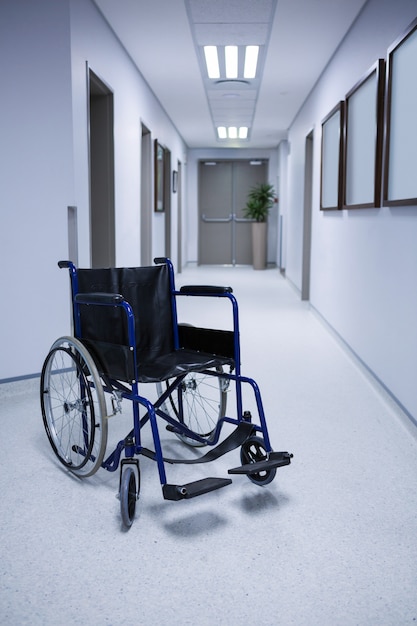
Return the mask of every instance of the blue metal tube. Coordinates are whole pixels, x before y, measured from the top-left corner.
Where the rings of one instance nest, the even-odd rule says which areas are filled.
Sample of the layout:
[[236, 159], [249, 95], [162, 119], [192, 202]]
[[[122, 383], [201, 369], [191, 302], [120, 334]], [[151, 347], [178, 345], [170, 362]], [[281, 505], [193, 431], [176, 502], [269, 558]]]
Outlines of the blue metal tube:
[[177, 350], [179, 349], [179, 340], [178, 321], [177, 308], [175, 286], [175, 279], [174, 270], [172, 262], [167, 258], [165, 262], [168, 267], [169, 274], [170, 280], [171, 302], [173, 322], [174, 348]]
[[161, 486], [167, 483], [164, 463], [162, 450], [157, 422], [156, 415], [154, 407], [152, 403], [146, 399], [139, 396], [133, 399], [135, 405], [136, 401], [146, 407], [150, 420], [156, 456], [156, 458]]
[[175, 296], [189, 296], [228, 298], [232, 305], [233, 323], [234, 358], [235, 364], [236, 378], [234, 378], [236, 385], [237, 411], [240, 422], [243, 418], [242, 393], [240, 376], [241, 372], [240, 336], [238, 302], [232, 293], [228, 291], [220, 292], [209, 292], [205, 293], [200, 291], [193, 291], [192, 291], [191, 287], [189, 291], [176, 291]]
[[70, 261], [59, 261], [58, 265], [61, 269], [64, 268], [68, 269], [70, 274], [71, 292], [72, 296], [73, 310], [74, 336], [78, 339], [80, 337], [81, 331], [80, 316], [79, 307], [75, 300], [75, 298], [78, 293], [78, 281], [77, 270], [74, 264]]
[[174, 346], [175, 350], [179, 350], [179, 340], [178, 321], [176, 299], [177, 294], [175, 290], [175, 274], [174, 267], [170, 259], [165, 257], [159, 257], [154, 259], [155, 264], [164, 264], [167, 266], [169, 275], [169, 280], [171, 299], [171, 305], [173, 328], [173, 332]]
[[[248, 384], [252, 387], [255, 397], [259, 418], [260, 427], [257, 427], [254, 423], [254, 428], [261, 431], [264, 439], [267, 451], [271, 451], [272, 450], [269, 437], [265, 414], [259, 386], [254, 379], [236, 374], [221, 373], [221, 377], [226, 379], [235, 381], [237, 391], [241, 391], [241, 387], [243, 383]], [[243, 417], [242, 408], [242, 397], [237, 395], [237, 400], [238, 422], [242, 421]], [[209, 370], [204, 370], [203, 373], [212, 376], [216, 377], [219, 375]], [[222, 421], [229, 421], [233, 423], [233, 420], [226, 419]]]

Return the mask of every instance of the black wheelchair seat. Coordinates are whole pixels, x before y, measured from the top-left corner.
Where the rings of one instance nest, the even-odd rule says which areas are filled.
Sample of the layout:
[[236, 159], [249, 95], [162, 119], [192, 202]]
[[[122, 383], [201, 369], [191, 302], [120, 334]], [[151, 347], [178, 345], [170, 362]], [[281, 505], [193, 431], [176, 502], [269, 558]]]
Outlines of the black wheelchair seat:
[[[78, 283], [79, 319], [82, 341], [94, 355], [100, 372], [112, 378], [129, 382], [156, 382], [173, 378], [192, 371], [201, 371], [226, 365], [234, 366], [232, 332], [190, 328], [175, 324], [175, 312], [168, 266], [164, 264], [152, 267], [89, 269], [77, 269]], [[131, 349], [125, 311], [119, 306], [97, 306], [101, 294], [105, 304], [113, 296], [116, 305], [122, 299], [130, 305], [134, 313], [135, 339], [135, 350]]]

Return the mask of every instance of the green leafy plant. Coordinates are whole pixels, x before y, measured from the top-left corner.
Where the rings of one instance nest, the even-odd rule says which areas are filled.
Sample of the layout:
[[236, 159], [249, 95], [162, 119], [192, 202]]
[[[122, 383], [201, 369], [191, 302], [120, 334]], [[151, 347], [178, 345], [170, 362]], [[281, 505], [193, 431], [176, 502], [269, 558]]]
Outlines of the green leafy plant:
[[273, 185], [266, 183], [258, 183], [250, 189], [247, 199], [247, 203], [243, 210], [244, 216], [249, 219], [252, 219], [258, 222], [266, 222], [269, 212], [275, 201], [275, 191]]

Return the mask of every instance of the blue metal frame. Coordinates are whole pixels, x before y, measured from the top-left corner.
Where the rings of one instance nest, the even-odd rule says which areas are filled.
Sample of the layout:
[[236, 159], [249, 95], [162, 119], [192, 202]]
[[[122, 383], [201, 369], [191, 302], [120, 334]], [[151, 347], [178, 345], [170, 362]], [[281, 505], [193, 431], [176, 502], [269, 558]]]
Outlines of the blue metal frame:
[[[139, 394], [137, 370], [135, 326], [134, 313], [129, 303], [121, 297], [114, 294], [96, 296], [92, 299], [91, 294], [79, 294], [77, 270], [71, 261], [59, 261], [59, 268], [69, 268], [71, 282], [75, 337], [82, 341], [80, 317], [80, 304], [86, 304], [96, 306], [104, 306], [123, 307], [127, 320], [129, 348], [133, 353], [135, 376], [130, 389], [119, 381], [108, 379], [104, 381], [103, 390], [108, 393], [118, 392], [122, 398], [132, 400], [133, 418], [133, 428], [127, 436], [117, 444], [114, 450], [102, 463], [102, 467], [108, 471], [117, 471], [123, 451], [127, 459], [143, 453], [144, 449], [141, 444], [141, 429], [149, 420], [152, 432], [155, 450], [154, 458], [157, 463], [161, 485], [167, 484], [164, 460], [156, 417], [161, 417], [179, 432], [211, 447], [218, 444], [224, 423], [238, 424], [247, 419], [243, 414], [242, 401], [242, 384], [249, 384], [254, 392], [259, 418], [259, 424], [252, 424], [254, 432], [262, 433], [267, 453], [272, 451], [259, 387], [253, 379], [241, 375], [239, 331], [239, 314], [237, 300], [231, 292], [204, 292], [188, 290], [184, 293], [175, 289], [174, 267], [169, 259], [157, 258], [154, 263], [167, 265], [169, 272], [173, 319], [174, 347], [179, 349], [179, 340], [177, 310], [177, 297], [214, 297], [227, 298], [232, 305], [235, 373], [217, 373], [211, 370], [203, 371], [207, 375], [223, 378], [235, 382], [237, 418], [223, 416], [218, 422], [213, 435], [208, 440], [190, 431], [182, 424], [170, 416], [161, 408], [170, 394], [178, 388], [186, 375], [176, 378], [154, 404]], [[145, 415], [140, 419], [139, 405], [145, 408]]]

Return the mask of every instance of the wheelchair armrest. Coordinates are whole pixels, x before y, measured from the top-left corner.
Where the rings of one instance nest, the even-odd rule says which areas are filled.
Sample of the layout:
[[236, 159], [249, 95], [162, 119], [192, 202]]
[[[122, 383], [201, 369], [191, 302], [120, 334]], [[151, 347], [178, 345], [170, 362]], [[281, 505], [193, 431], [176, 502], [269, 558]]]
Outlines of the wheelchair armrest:
[[96, 293], [80, 293], [75, 296], [75, 301], [79, 304], [88, 304], [111, 305], [118, 305], [125, 301], [124, 300], [123, 296], [119, 294], [103, 293], [98, 292]]
[[188, 285], [180, 287], [180, 293], [184, 294], [207, 295], [216, 295], [220, 294], [233, 293], [233, 289], [230, 287], [215, 286], [203, 285]]

